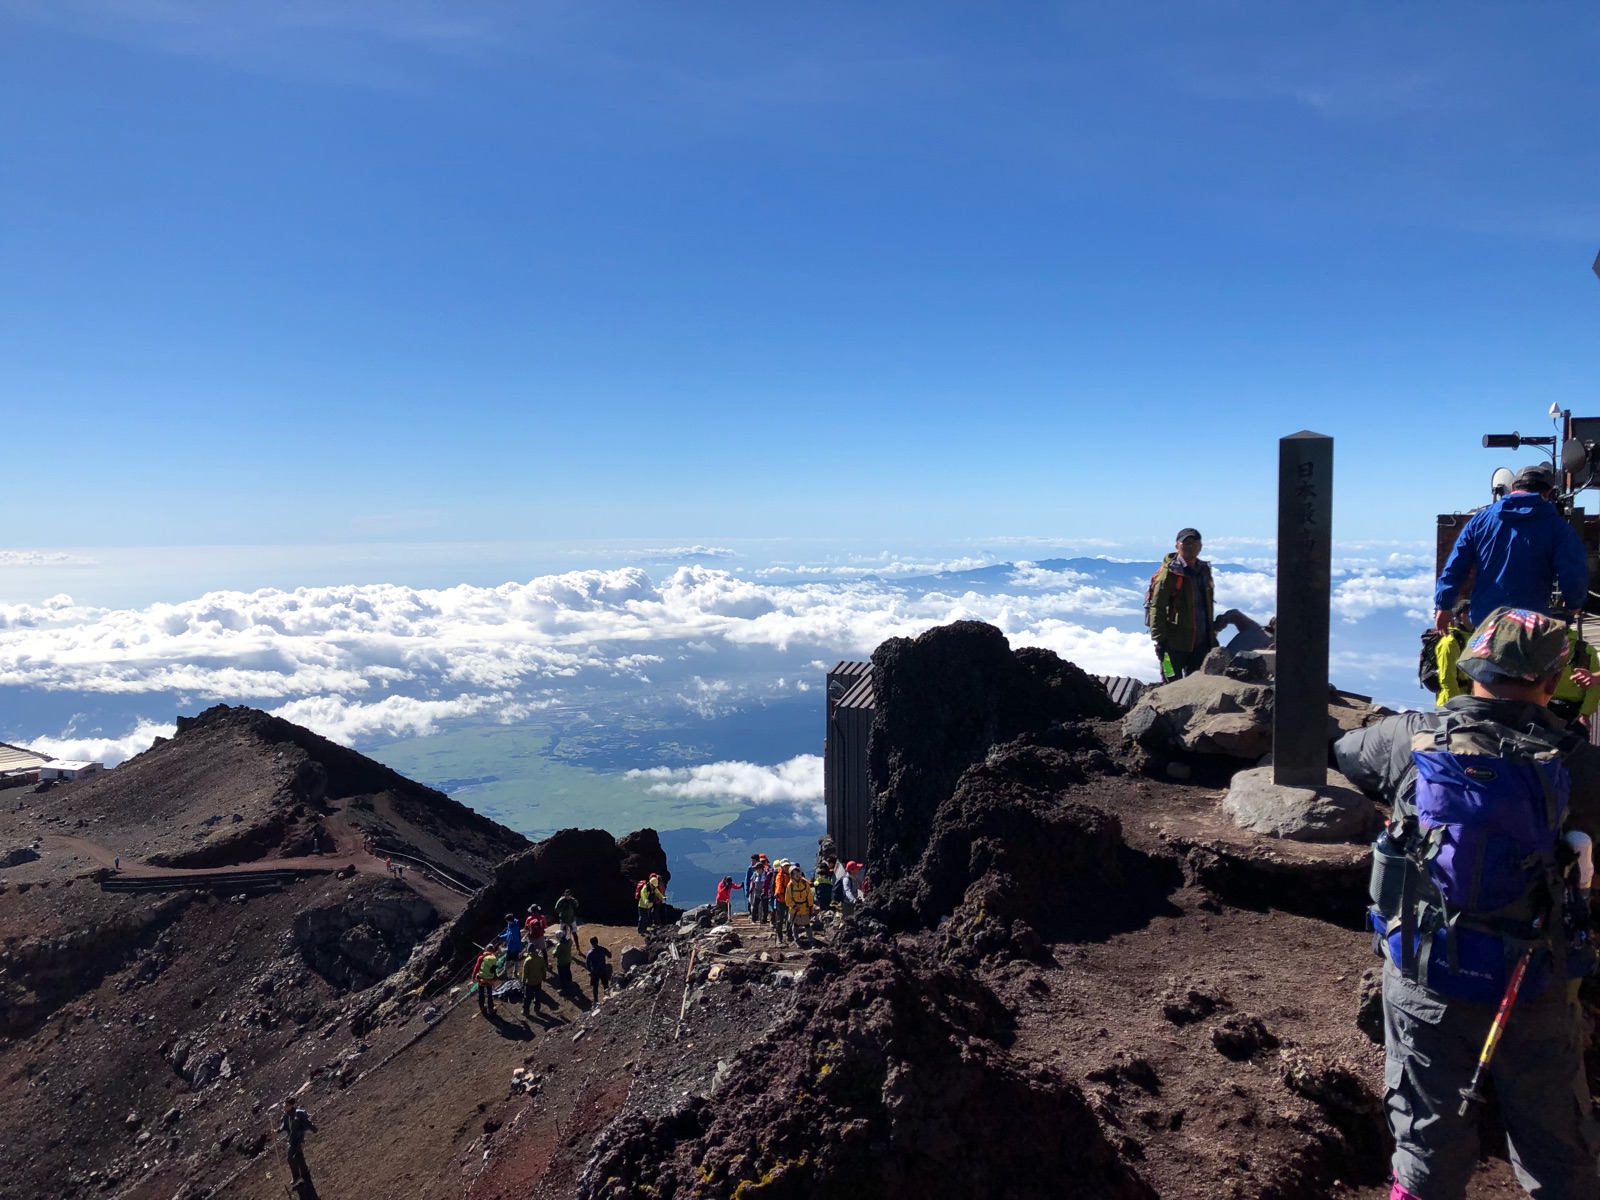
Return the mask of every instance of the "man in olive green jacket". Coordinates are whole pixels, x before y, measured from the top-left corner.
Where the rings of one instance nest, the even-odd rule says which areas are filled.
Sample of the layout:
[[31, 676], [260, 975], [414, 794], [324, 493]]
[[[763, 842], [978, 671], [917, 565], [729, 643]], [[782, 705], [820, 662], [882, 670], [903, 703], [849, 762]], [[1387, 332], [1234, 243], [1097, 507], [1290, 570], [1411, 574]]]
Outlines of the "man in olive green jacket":
[[1209, 650], [1217, 644], [1214, 620], [1214, 591], [1210, 564], [1199, 557], [1203, 539], [1195, 528], [1184, 528], [1177, 534], [1174, 553], [1168, 554], [1150, 584], [1146, 615], [1164, 680], [1198, 673]]

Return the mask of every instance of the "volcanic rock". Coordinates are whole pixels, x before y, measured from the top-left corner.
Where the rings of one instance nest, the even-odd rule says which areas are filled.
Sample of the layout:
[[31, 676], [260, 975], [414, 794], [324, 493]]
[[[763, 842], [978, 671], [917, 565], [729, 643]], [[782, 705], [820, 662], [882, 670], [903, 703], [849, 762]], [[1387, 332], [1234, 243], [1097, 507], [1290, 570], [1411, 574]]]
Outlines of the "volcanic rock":
[[1054, 933], [1085, 926], [1124, 890], [1121, 829], [1117, 819], [1087, 804], [1063, 800], [1063, 794], [1082, 785], [1088, 777], [1086, 765], [1109, 771], [1110, 764], [1092, 731], [1072, 726], [995, 748], [984, 761], [964, 772], [952, 796], [936, 811], [926, 848], [914, 872], [878, 891], [873, 909], [897, 927], [911, 920], [926, 926], [957, 912], [950, 936], [978, 937], [977, 952], [999, 948], [979, 927], [1004, 935], [1011, 922], [1022, 921]]
[[880, 645], [873, 655], [876, 707], [869, 749], [869, 786], [875, 798], [869, 821], [868, 862], [873, 880], [880, 885], [902, 878], [918, 863], [929, 841], [938, 807], [951, 796], [962, 773], [995, 746], [1029, 731], [1045, 730], [1054, 722], [1116, 717], [1117, 709], [1102, 685], [1072, 664], [1045, 650], [1030, 647], [1014, 652], [1000, 630], [981, 622], [963, 621], [932, 629], [915, 639], [893, 638]]
[[336, 987], [360, 990], [386, 977], [406, 962], [414, 946], [439, 924], [439, 916], [432, 905], [397, 880], [374, 878], [360, 885], [343, 901], [304, 909], [295, 916], [293, 938], [308, 966]]
[[500, 860], [530, 844], [526, 838], [435, 790], [413, 782], [377, 762], [292, 723], [251, 708], [216, 705], [193, 717], [178, 717], [178, 733], [112, 770], [61, 786], [50, 798], [49, 813], [65, 824], [92, 823], [92, 840], [118, 848], [124, 858], [159, 866], [199, 869], [330, 850], [329, 819], [336, 807], [349, 850], [363, 840], [420, 857], [470, 886], [476, 886]]
[[1067, 1179], [1077, 1195], [1146, 1200], [1156, 1194], [1119, 1158], [1079, 1089], [1048, 1066], [1015, 1060], [998, 1043], [1008, 1020], [1006, 1008], [968, 972], [920, 966], [887, 942], [869, 940], [852, 945], [845, 960], [820, 953], [813, 959], [812, 984], [798, 991], [795, 1012], [734, 1062], [715, 1105], [695, 1096], [664, 1116], [629, 1116], [611, 1130], [580, 1179], [578, 1194], [586, 1200], [624, 1200], [635, 1196], [731, 1198], [752, 1193], [791, 1200], [820, 1195], [1024, 1197], [1060, 1194]]

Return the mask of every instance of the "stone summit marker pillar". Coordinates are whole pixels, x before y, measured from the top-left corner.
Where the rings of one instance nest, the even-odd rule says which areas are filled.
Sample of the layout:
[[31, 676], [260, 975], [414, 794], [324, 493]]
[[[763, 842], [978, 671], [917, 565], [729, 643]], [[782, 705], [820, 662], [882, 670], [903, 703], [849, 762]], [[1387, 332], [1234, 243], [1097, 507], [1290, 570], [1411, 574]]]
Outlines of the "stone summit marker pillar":
[[1371, 803], [1342, 776], [1328, 771], [1329, 645], [1331, 594], [1331, 522], [1333, 438], [1305, 430], [1279, 439], [1278, 558], [1272, 765], [1236, 772], [1222, 808], [1241, 828], [1263, 835], [1309, 842], [1360, 841], [1371, 834], [1375, 811]]
[[1273, 718], [1273, 783], [1287, 787], [1320, 787], [1327, 783], [1327, 738], [1330, 628], [1333, 438], [1304, 430], [1280, 439], [1277, 545], [1276, 670]]

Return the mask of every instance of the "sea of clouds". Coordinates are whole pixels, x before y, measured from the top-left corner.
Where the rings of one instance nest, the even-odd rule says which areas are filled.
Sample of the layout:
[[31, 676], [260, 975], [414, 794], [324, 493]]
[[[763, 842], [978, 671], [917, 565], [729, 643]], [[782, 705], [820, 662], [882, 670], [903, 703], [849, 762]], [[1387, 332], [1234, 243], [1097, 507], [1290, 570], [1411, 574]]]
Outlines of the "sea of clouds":
[[[869, 565], [738, 569], [712, 548], [692, 547], [696, 561], [675, 566], [577, 570], [493, 586], [419, 588], [388, 584], [209, 592], [184, 602], [120, 608], [93, 607], [61, 595], [36, 604], [0, 604], [0, 736], [65, 757], [120, 761], [172, 731], [173, 714], [219, 702], [256, 704], [350, 746], [367, 747], [465, 724], [521, 723], [553, 711], [609, 712], [628, 707], [711, 717], [819, 689], [828, 663], [866, 655], [884, 640], [961, 618], [991, 622], [1016, 644], [1048, 647], [1092, 673], [1150, 678], [1156, 668], [1140, 613], [1151, 564], [1087, 558], [1007, 563], [978, 558], [932, 565], [891, 560]], [[1431, 568], [1412, 554], [1341, 559], [1333, 592], [1335, 681], [1395, 703], [1413, 703], [1414, 628], [1430, 609]], [[814, 811], [821, 794], [820, 759], [806, 755], [778, 765], [728, 762], [646, 775], [656, 788], [684, 796], [726, 796]], [[1217, 564], [1218, 608], [1238, 607], [1264, 621], [1275, 603], [1270, 560]]]

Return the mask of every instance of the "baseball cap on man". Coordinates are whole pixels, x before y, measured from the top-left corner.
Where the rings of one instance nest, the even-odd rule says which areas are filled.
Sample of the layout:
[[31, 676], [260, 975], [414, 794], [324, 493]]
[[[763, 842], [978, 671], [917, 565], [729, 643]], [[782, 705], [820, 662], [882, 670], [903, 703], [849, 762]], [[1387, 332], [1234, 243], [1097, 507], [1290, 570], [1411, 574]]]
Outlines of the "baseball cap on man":
[[1187, 527], [1180, 530], [1176, 536], [1175, 542], [1182, 542], [1189, 539], [1203, 540], [1198, 530], [1191, 527]]
[[1491, 683], [1500, 680], [1534, 682], [1560, 670], [1566, 663], [1570, 650], [1567, 623], [1531, 610], [1502, 607], [1494, 610], [1475, 630], [1458, 660], [1459, 669], [1478, 682]]
[[1522, 467], [1513, 478], [1513, 488], [1519, 490], [1529, 490], [1542, 491], [1553, 487], [1555, 482], [1553, 470], [1547, 464], [1535, 463]]

